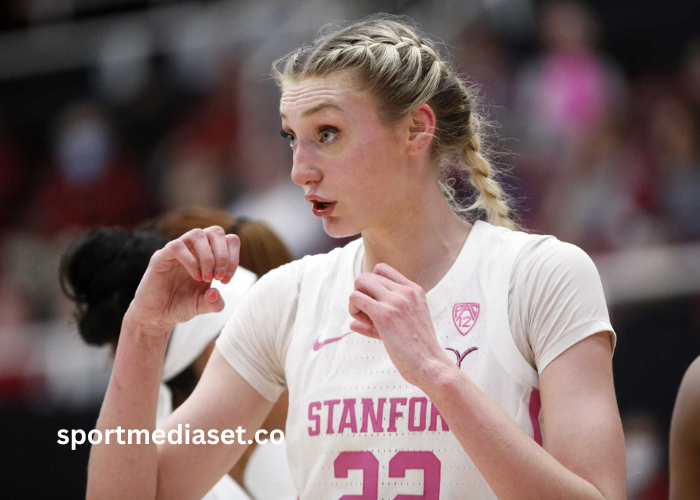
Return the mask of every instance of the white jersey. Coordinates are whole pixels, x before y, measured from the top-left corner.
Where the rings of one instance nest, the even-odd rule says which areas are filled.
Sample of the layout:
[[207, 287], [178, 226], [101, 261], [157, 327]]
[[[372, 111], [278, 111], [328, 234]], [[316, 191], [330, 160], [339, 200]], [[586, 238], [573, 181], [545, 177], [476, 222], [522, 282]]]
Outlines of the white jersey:
[[[265, 275], [243, 300], [216, 343], [226, 360], [262, 395], [273, 402], [286, 387], [290, 390], [286, 442], [293, 480], [301, 499], [337, 499], [344, 495], [366, 499], [391, 499], [403, 494], [432, 499], [490, 499], [496, 497], [452, 432], [437, 408], [420, 389], [407, 383], [394, 367], [381, 341], [351, 333], [348, 299], [360, 269], [364, 249], [361, 238], [329, 254], [307, 257]], [[514, 340], [509, 321], [509, 293], [512, 267], [521, 249], [535, 238], [544, 238], [476, 222], [459, 256], [444, 278], [426, 295], [438, 341], [446, 352], [480, 389], [496, 402], [524, 432], [542, 444], [538, 370], [527, 361]], [[603, 317], [576, 321], [576, 339], [611, 329], [606, 310]], [[570, 341], [557, 338], [560, 347]]]

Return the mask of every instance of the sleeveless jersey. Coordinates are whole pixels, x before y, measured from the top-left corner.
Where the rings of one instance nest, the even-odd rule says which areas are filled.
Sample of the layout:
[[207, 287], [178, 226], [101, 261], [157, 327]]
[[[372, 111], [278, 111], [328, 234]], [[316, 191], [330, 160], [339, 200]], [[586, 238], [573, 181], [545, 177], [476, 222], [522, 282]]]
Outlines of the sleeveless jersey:
[[[351, 333], [348, 301], [364, 251], [361, 238], [327, 254], [305, 258], [264, 276], [268, 305], [275, 303], [274, 280], [290, 280], [277, 302], [284, 302], [284, 311], [255, 311], [255, 287], [233, 316], [216, 344], [226, 359], [262, 395], [274, 401], [285, 386], [290, 390], [286, 440], [290, 469], [300, 499], [360, 500], [391, 499], [491, 499], [496, 497], [454, 435], [436, 407], [420, 389], [407, 383], [394, 367], [381, 341]], [[523, 358], [513, 339], [508, 320], [508, 289], [513, 262], [530, 235], [476, 221], [454, 265], [426, 297], [439, 343], [454, 363], [526, 433], [541, 445], [542, 441], [539, 419], [540, 404], [537, 371]]]

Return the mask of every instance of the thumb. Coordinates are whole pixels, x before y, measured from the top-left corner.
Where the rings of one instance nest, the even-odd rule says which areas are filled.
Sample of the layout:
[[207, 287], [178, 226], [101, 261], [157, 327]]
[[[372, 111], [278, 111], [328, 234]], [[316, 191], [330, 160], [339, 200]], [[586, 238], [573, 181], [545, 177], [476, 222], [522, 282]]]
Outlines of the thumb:
[[198, 314], [203, 314], [222, 311], [225, 307], [225, 303], [219, 291], [215, 288], [209, 288], [202, 293], [198, 298], [198, 306], [197, 308]]

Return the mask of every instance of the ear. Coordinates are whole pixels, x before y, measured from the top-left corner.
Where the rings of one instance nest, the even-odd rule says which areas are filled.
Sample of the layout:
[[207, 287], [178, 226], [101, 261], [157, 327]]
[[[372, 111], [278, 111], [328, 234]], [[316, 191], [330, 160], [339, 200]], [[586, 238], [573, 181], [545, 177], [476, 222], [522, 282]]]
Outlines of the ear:
[[436, 123], [435, 115], [430, 105], [423, 103], [415, 109], [407, 116], [409, 133], [406, 145], [406, 149], [408, 156], [416, 156], [428, 150], [434, 135]]

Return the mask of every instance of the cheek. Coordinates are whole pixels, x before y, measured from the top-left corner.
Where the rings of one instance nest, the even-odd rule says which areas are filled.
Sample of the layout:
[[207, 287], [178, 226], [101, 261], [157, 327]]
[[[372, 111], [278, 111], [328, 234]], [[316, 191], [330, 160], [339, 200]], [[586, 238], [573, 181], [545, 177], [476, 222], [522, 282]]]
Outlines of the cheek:
[[346, 165], [346, 173], [353, 178], [347, 179], [346, 186], [352, 186], [349, 193], [351, 197], [363, 202], [374, 204], [381, 196], [381, 192], [385, 190], [386, 179], [385, 178], [386, 170], [384, 167], [385, 162], [383, 153], [370, 141], [366, 141], [363, 143], [358, 144], [352, 157]]
[[367, 183], [376, 184], [392, 177], [393, 173], [392, 171], [397, 158], [395, 149], [396, 145], [379, 130], [368, 130], [368, 133], [364, 135], [357, 143], [356, 150], [356, 162], [358, 166], [358, 170], [361, 170]]

